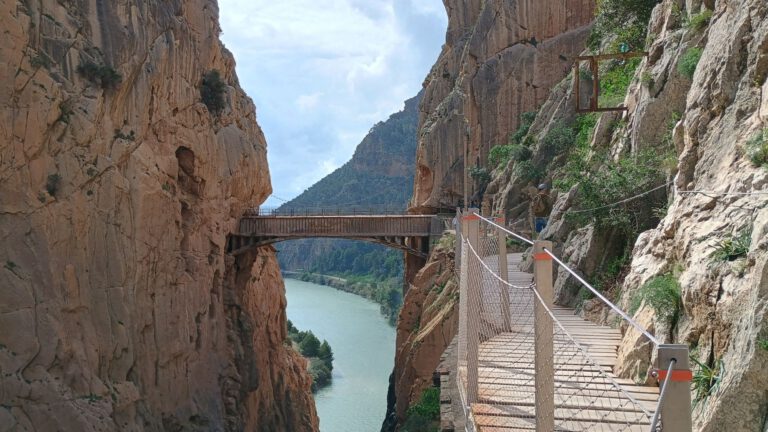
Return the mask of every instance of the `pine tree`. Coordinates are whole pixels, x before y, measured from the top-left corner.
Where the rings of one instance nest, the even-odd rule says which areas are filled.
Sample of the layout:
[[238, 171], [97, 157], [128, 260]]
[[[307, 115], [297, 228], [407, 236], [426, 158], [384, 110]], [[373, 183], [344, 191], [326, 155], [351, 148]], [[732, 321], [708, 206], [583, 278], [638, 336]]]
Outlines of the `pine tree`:
[[331, 348], [327, 341], [324, 339], [318, 350], [318, 356], [325, 364], [329, 370], [333, 369], [332, 363], [333, 359], [333, 353]]
[[299, 345], [300, 352], [306, 357], [318, 357], [318, 350], [320, 346], [320, 342], [316, 336], [309, 330], [306, 335], [302, 340]]

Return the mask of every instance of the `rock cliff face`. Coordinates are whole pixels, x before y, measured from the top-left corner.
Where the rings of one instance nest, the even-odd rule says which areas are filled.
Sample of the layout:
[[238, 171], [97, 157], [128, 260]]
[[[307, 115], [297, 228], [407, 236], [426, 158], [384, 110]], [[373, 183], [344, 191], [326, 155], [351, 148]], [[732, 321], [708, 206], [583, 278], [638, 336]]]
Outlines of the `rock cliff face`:
[[[279, 430], [316, 431], [317, 420], [303, 360], [283, 344], [286, 337], [283, 287], [273, 250], [268, 247], [236, 259], [224, 255], [226, 238], [244, 209], [258, 205], [271, 192], [264, 137], [256, 122], [254, 105], [238, 85], [232, 56], [220, 44], [216, 1], [17, 1], [0, 3], [0, 26], [4, 39], [0, 53], [0, 206], [0, 420], [3, 430]], [[224, 110], [213, 115], [201, 101], [200, 85], [204, 74], [214, 69], [222, 72]]]
[[405, 297], [397, 325], [395, 381], [394, 393], [397, 403], [395, 415], [400, 419], [404, 417], [409, 406], [419, 400], [423, 391], [432, 385], [433, 380], [432, 375], [440, 361], [440, 356], [458, 332], [458, 310], [459, 288], [454, 272], [454, 234], [447, 234], [441, 240], [440, 245], [434, 248], [426, 265], [417, 273]]
[[472, 0], [445, 0], [449, 21], [446, 43], [440, 56], [425, 82], [425, 94], [422, 102], [414, 193], [411, 203], [412, 211], [428, 213], [440, 208], [454, 208], [463, 197], [465, 146], [472, 166], [483, 165], [491, 148], [499, 144], [505, 144], [510, 133], [516, 129], [522, 112], [533, 111], [545, 101], [552, 87], [569, 72], [570, 64], [568, 58], [582, 52], [592, 19], [595, 0], [569, 0], [565, 1], [519, 0], [488, 1]]

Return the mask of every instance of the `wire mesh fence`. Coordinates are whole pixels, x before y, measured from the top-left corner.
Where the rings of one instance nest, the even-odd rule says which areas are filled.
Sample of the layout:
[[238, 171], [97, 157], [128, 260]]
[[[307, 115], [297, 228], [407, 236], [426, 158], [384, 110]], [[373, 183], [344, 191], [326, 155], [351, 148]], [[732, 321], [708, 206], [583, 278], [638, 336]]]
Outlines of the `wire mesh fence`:
[[536, 255], [538, 287], [532, 274], [519, 270], [522, 254], [508, 254], [506, 248], [508, 236], [500, 226], [484, 219], [465, 214], [457, 231], [457, 255], [460, 283], [460, 301], [458, 358], [460, 391], [470, 423], [477, 430], [521, 430], [532, 429], [550, 431], [650, 431], [652, 415], [657, 411], [658, 388], [637, 386], [630, 381], [616, 378], [613, 373], [620, 336], [616, 330], [591, 323], [574, 315], [572, 311], [552, 305], [551, 287], [552, 261], [543, 251]]

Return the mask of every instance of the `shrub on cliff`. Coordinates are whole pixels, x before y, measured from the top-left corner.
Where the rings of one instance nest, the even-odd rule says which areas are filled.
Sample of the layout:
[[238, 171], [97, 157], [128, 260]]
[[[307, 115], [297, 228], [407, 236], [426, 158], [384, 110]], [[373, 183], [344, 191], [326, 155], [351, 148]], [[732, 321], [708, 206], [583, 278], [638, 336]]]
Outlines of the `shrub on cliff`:
[[200, 89], [201, 99], [211, 113], [218, 116], [225, 107], [225, 102], [224, 95], [226, 88], [226, 83], [221, 79], [220, 72], [214, 69], [204, 74]]
[[613, 46], [608, 51], [615, 51], [618, 44], [625, 44], [632, 50], [643, 50], [647, 24], [650, 18], [653, 8], [662, 0], [599, 0], [597, 10], [596, 21], [588, 42], [590, 48], [594, 50], [598, 49], [603, 41], [613, 38]]
[[760, 166], [768, 168], [768, 129], [767, 127], [753, 136], [746, 144], [746, 153], [751, 162], [756, 166]]
[[436, 387], [432, 387], [423, 391], [419, 401], [407, 409], [407, 417], [401, 429], [403, 432], [421, 432], [426, 431], [430, 432], [438, 430], [437, 422], [440, 418], [440, 389]]
[[332, 361], [333, 363], [334, 358], [332, 350], [330, 346], [325, 339], [320, 346], [318, 350], [318, 358], [323, 361], [326, 366], [329, 370], [333, 369]]
[[490, 166], [493, 168], [506, 165], [510, 160], [521, 161], [529, 160], [532, 156], [532, 152], [524, 139], [527, 135], [536, 117], [537, 112], [526, 112], [521, 115], [521, 122], [516, 132], [510, 135], [509, 142], [505, 145], [500, 145], [493, 147], [489, 153], [488, 161]]
[[681, 57], [678, 64], [678, 70], [681, 74], [689, 79], [692, 79], [698, 64], [701, 58], [702, 54], [702, 49], [700, 48], [693, 47], [687, 49]]
[[632, 298], [630, 302], [630, 313], [634, 314], [640, 307], [643, 303], [651, 307], [655, 312], [657, 317], [666, 322], [673, 328], [678, 319], [681, 305], [681, 295], [679, 283], [674, 275], [670, 274], [664, 274], [666, 275], [656, 276], [645, 283]]
[[104, 89], [114, 88], [121, 82], [122, 78], [118, 72], [109, 65], [100, 65], [90, 61], [86, 61], [77, 67], [77, 72], [82, 76], [93, 83], [98, 84]]

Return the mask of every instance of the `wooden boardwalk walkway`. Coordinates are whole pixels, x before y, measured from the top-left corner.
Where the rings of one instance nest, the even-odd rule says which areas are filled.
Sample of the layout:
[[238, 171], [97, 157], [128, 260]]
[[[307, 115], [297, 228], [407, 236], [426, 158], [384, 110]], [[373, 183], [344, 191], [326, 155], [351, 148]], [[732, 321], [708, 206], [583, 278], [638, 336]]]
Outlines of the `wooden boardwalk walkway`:
[[[577, 316], [572, 308], [555, 307], [553, 311], [556, 318], [576, 342], [588, 351], [588, 359], [556, 324], [554, 351], [555, 389], [555, 423], [558, 430], [623, 431], [648, 431], [650, 424], [648, 414], [655, 411], [658, 398], [658, 387], [637, 386], [633, 381], [616, 377], [612, 372], [617, 360], [617, 351], [621, 338], [620, 330], [594, 324]], [[533, 315], [531, 311], [535, 300], [531, 290], [507, 287], [510, 301], [508, 328], [504, 329], [498, 301], [501, 284], [486, 271], [482, 283], [481, 340], [478, 351], [478, 403], [472, 404], [471, 411], [476, 430], [480, 432], [502, 432], [535, 430]], [[527, 287], [532, 281], [532, 275], [518, 270], [522, 254], [508, 254], [510, 284]], [[490, 269], [496, 271], [498, 256], [483, 259]], [[614, 382], [619, 384], [624, 393], [615, 386]]]

